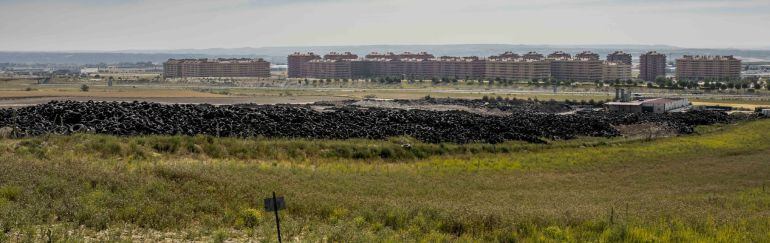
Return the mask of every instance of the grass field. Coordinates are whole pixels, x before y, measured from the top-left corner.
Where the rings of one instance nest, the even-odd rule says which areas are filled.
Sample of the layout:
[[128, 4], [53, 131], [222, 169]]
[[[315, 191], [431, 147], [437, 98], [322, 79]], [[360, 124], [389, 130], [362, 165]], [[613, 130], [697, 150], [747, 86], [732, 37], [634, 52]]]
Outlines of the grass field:
[[281, 212], [284, 238], [292, 241], [389, 242], [420, 241], [627, 241], [631, 242], [678, 241], [767, 242], [770, 238], [770, 135], [770, 119], [731, 125], [700, 127], [696, 135], [651, 140], [622, 138], [584, 138], [541, 145], [513, 142], [502, 144], [423, 144], [408, 138], [394, 138], [384, 141], [360, 140], [336, 141], [292, 139], [248, 139], [168, 136], [120, 137], [87, 134], [0, 140], [0, 227], [5, 233], [0, 241], [134, 240], [275, 241], [273, 216], [262, 211], [261, 200], [273, 191], [287, 198], [287, 210]]
[[691, 102], [695, 105], [723, 106], [728, 106], [736, 108], [741, 108], [746, 109], [753, 110], [757, 108], [766, 108], [770, 107], [770, 100], [728, 100], [706, 99], [696, 99]]

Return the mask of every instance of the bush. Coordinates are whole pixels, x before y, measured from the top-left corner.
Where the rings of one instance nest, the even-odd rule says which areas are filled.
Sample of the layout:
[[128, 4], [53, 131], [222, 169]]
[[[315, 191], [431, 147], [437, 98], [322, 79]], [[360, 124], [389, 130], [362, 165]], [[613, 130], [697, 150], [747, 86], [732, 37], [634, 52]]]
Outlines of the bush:
[[22, 191], [20, 187], [14, 186], [4, 186], [0, 187], [0, 199], [4, 199], [10, 201], [17, 201], [21, 195]]
[[84, 92], [88, 92], [90, 88], [88, 85], [84, 84], [80, 87], [80, 91]]

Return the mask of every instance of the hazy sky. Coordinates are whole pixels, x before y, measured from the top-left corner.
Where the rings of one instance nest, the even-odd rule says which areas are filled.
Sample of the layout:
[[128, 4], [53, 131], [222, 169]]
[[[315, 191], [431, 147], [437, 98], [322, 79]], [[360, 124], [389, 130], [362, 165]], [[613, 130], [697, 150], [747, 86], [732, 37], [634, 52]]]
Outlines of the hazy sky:
[[555, 0], [522, 1], [510, 0], [57, 0], [0, 0], [0, 50], [105, 50], [215, 48], [310, 45], [427, 44], [495, 43], [500, 44], [666, 44], [684, 47], [707, 47], [770, 48], [770, 0], [694, 1], [652, 0], [630, 0], [608, 1], [582, 0], [567, 1]]

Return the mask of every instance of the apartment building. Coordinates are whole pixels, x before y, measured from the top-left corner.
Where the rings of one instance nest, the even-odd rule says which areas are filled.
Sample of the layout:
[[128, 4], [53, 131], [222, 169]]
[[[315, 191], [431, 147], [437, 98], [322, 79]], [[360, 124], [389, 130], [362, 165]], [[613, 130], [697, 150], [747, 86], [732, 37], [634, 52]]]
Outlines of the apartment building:
[[581, 82], [591, 82], [603, 79], [602, 78], [602, 61], [592, 57], [578, 58], [577, 56], [574, 58], [550, 59], [551, 77], [557, 80]]
[[392, 52], [383, 53], [373, 52], [371, 53], [366, 55], [365, 58], [370, 59], [426, 59], [430, 59], [435, 58], [434, 55], [430, 54], [426, 52], [413, 53], [409, 52], [405, 52], [400, 54], [396, 54]]
[[557, 51], [553, 53], [552, 53], [547, 56], [550, 59], [567, 59], [571, 58], [571, 55], [567, 53], [561, 51]]
[[411, 79], [431, 79], [437, 77], [441, 77], [442, 75], [440, 72], [441, 68], [440, 67], [439, 61], [433, 58], [427, 59], [423, 59], [410, 58], [406, 59], [401, 59], [401, 62], [403, 62], [404, 70], [405, 77]]
[[480, 78], [484, 76], [485, 72], [485, 60], [475, 57], [450, 57], [430, 58], [434, 55], [423, 53], [405, 53], [399, 54], [387, 53], [383, 54], [375, 53], [368, 54], [366, 58], [350, 60], [319, 59], [308, 62], [312, 67], [308, 77], [323, 78], [334, 76], [332, 73], [342, 74], [337, 71], [331, 71], [323, 72], [318, 69], [325, 68], [332, 68], [333, 65], [339, 70], [345, 69], [339, 66], [344, 64], [332, 65], [322, 61], [345, 61], [349, 63], [350, 77], [355, 78], [386, 77], [397, 77], [411, 79], [454, 78]]
[[[356, 62], [362, 62], [369, 63], [368, 77], [403, 77], [405, 74], [405, 65], [402, 60], [397, 58], [393, 59], [387, 58], [376, 58], [372, 59], [357, 60]], [[364, 76], [360, 74], [356, 75]]]
[[676, 76], [677, 80], [691, 80], [695, 81], [704, 80], [735, 80], [740, 79], [741, 65], [741, 61], [731, 56], [694, 56], [686, 55], [676, 60]]
[[306, 65], [306, 77], [316, 78], [323, 79], [348, 79], [352, 78], [351, 65], [351, 60], [320, 59], [315, 59], [307, 62], [303, 65]]
[[438, 77], [445, 78], [472, 79], [482, 78], [485, 72], [485, 62], [486, 61], [474, 56], [466, 57], [452, 57], [444, 56], [433, 60], [438, 61], [439, 69]]
[[652, 51], [640, 55], [640, 74], [639, 78], [646, 81], [650, 82], [654, 81], [658, 77], [665, 77], [666, 73], [666, 55]]
[[170, 59], [163, 64], [163, 73], [165, 78], [203, 77], [270, 77], [270, 63], [262, 59], [249, 59], [245, 58], [237, 59], [221, 59]]
[[288, 69], [288, 77], [293, 78], [306, 77], [307, 73], [302, 70], [303, 64], [308, 62], [308, 61], [317, 59], [321, 59], [321, 57], [311, 52], [309, 53], [302, 53], [296, 52], [291, 54], [287, 57]]
[[426, 52], [413, 53], [409, 52], [405, 52], [398, 55], [399, 60], [400, 59], [418, 59], [416, 60], [425, 59], [430, 59], [435, 58], [434, 55], [430, 54]]
[[631, 64], [627, 64], [622, 62], [616, 61], [608, 61], [603, 62], [602, 67], [602, 81], [613, 81], [617, 80], [624, 81], [632, 79], [632, 70]]
[[521, 58], [521, 56], [519, 54], [508, 51], [501, 54], [494, 56], [490, 56], [489, 59], [508, 59], [506, 58], [514, 59]]
[[621, 51], [615, 51], [615, 52], [608, 54], [606, 60], [610, 62], [617, 62], [629, 65], [632, 65], [632, 58], [631, 54], [625, 53]]
[[535, 79], [540, 80], [549, 78], [551, 74], [550, 64], [550, 60], [539, 60], [519, 58], [500, 58], [497, 55], [496, 58], [490, 58], [486, 60], [485, 66], [485, 77], [491, 79], [500, 79], [524, 81], [533, 80]]
[[[416, 53], [370, 53], [363, 59], [349, 52], [341, 53], [332, 52], [322, 57], [311, 53], [305, 54], [296, 53], [289, 56], [290, 77], [344, 78], [399, 77], [411, 79], [450, 78], [466, 79], [495, 78], [521, 80], [544, 79], [550, 77], [557, 80], [581, 82], [627, 80], [631, 80], [631, 55], [618, 51], [607, 55], [607, 61], [600, 60], [599, 55], [591, 52], [582, 52], [574, 56], [563, 52], [554, 52], [544, 59], [542, 54], [530, 52], [523, 55], [507, 52], [484, 59], [476, 57], [452, 57], [446, 56], [435, 58], [430, 54], [424, 52]], [[706, 57], [694, 56], [686, 56], [676, 61], [679, 67], [676, 74], [683, 79], [734, 79], [740, 77], [740, 61], [730, 56]], [[640, 57], [641, 78], [651, 81], [656, 77], [665, 75], [665, 55], [649, 52]], [[205, 65], [181, 65], [177, 67], [169, 67], [170, 72], [183, 74], [200, 72]]]
[[347, 60], [356, 59], [359, 57], [355, 54], [353, 54], [350, 52], [339, 53], [335, 52], [331, 52], [325, 55], [324, 54], [324, 59], [333, 60]]
[[585, 51], [575, 55], [575, 58], [578, 59], [599, 60], [600, 58], [598, 54], [587, 51]]
[[540, 60], [544, 58], [544, 56], [543, 55], [536, 52], [529, 52], [521, 56], [525, 59], [532, 60]]

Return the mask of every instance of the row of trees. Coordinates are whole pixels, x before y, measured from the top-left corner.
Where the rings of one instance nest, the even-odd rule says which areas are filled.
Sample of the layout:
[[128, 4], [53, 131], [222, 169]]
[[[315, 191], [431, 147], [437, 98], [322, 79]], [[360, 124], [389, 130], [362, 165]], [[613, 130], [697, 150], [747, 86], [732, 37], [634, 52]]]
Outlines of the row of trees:
[[[746, 78], [738, 80], [719, 81], [717, 80], [707, 80], [703, 82], [682, 80], [678, 81], [669, 78], [659, 77], [653, 82], [647, 82], [639, 80], [610, 80], [606, 81], [596, 80], [594, 84], [599, 87], [608, 85], [611, 86], [643, 86], [645, 85], [649, 88], [684, 89], [725, 90], [758, 89], [766, 88], [770, 89], [766, 81], [762, 81], [757, 78]], [[516, 84], [540, 85], [547, 86], [555, 85], [559, 86], [566, 85], [572, 85], [578, 82], [571, 80], [558, 80], [550, 78], [537, 79], [526, 80], [528, 81], [497, 78], [493, 79], [474, 79], [468, 78], [464, 79], [443, 77], [430, 79], [431, 85], [452, 84], [456, 84], [461, 82], [468, 85], [500, 85], [504, 86]], [[298, 84], [312, 85], [319, 85], [337, 83], [350, 83], [354, 81], [353, 79], [338, 79], [316, 79], [310, 80], [306, 79], [298, 81]], [[399, 77], [380, 77], [376, 78], [370, 78], [361, 80], [369, 83], [388, 84], [401, 84], [405, 79]], [[406, 79], [409, 84], [422, 83], [428, 81], [421, 79]]]
[[693, 89], [716, 90], [730, 90], [753, 89], [758, 90], [764, 88], [770, 90], [770, 85], [768, 85], [768, 81], [762, 81], [757, 77], [751, 77], [735, 80], [717, 80], [709, 79], [701, 82], [686, 80], [675, 81], [669, 78], [658, 77], [653, 83], [648, 83], [648, 87], [666, 88], [673, 89]]

